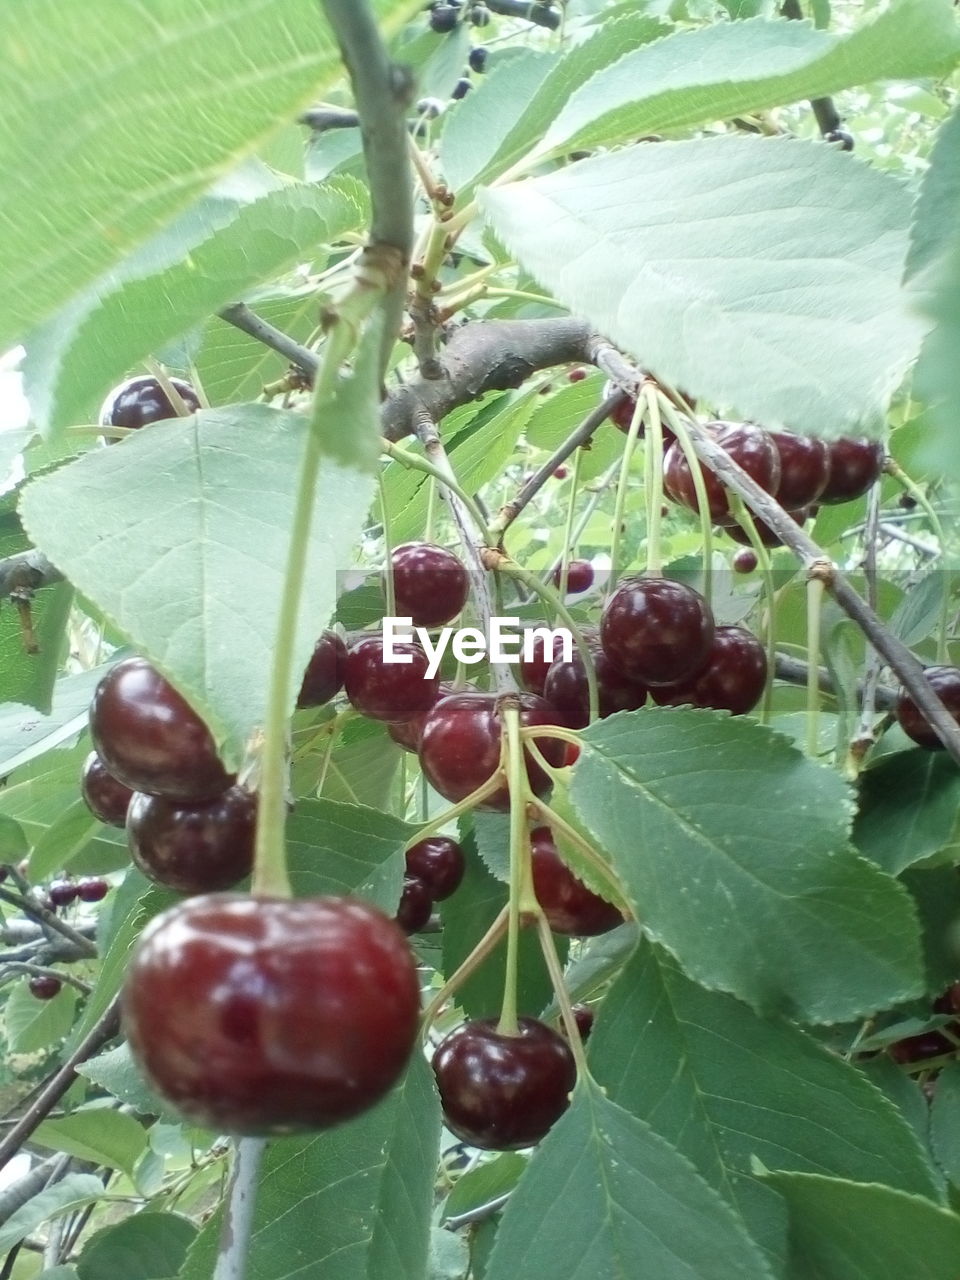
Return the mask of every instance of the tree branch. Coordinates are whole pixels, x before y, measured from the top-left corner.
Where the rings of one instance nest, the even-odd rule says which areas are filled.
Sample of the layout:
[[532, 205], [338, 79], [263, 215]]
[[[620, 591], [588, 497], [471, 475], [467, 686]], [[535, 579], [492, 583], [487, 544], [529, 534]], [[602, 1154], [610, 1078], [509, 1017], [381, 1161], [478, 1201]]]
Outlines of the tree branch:
[[528, 0], [485, 0], [487, 8], [498, 15], [522, 19], [551, 30], [558, 30], [562, 16], [560, 10], [551, 6], [548, 0], [543, 0], [539, 3]]
[[88, 957], [92, 958], [98, 954], [96, 944], [79, 933], [57, 916], [55, 912], [43, 906], [28, 895], [13, 892], [0, 886], [0, 899], [15, 907], [48, 929], [60, 934]]
[[319, 367], [319, 356], [258, 316], [244, 303], [233, 303], [221, 309], [217, 314], [222, 319], [283, 356], [298, 368], [312, 381]]
[[26, 595], [41, 587], [63, 581], [63, 575], [39, 550], [31, 549], [0, 560], [0, 600], [9, 596], [22, 593]]

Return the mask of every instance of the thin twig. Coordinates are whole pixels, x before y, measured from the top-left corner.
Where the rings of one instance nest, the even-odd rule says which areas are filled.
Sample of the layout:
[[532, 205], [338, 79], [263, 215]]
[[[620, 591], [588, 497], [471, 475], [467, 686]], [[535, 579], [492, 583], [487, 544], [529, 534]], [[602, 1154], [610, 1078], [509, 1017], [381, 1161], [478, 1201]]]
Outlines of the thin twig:
[[[808, 683], [808, 663], [778, 652], [775, 663], [775, 676], [783, 682], [803, 687]], [[878, 684], [875, 689], [875, 706], [885, 712], [892, 711], [897, 701], [898, 691], [885, 685]], [[827, 668], [819, 667], [818, 672], [818, 686], [821, 692], [831, 695], [836, 695], [836, 686]], [[858, 699], [863, 697], [863, 682], [856, 685]]]
[[212, 1280], [243, 1280], [246, 1275], [259, 1169], [266, 1144], [265, 1139], [248, 1137], [235, 1140], [234, 1158], [224, 1210], [219, 1253]]
[[222, 319], [283, 356], [298, 368], [312, 381], [319, 367], [319, 359], [316, 354], [264, 320], [243, 303], [233, 303], [221, 309], [217, 314]]
[[50, 910], [28, 895], [16, 893], [0, 886], [0, 899], [15, 907], [45, 927], [60, 934], [87, 956], [92, 958], [98, 954], [96, 944], [79, 933], [59, 918], [55, 912]]
[[84, 982], [63, 970], [33, 963], [27, 962], [5, 961], [0, 968], [0, 983], [6, 981], [8, 974], [11, 978], [25, 975], [47, 977], [54, 977], [59, 981], [73, 987], [83, 995], [88, 995], [92, 989], [88, 983]]

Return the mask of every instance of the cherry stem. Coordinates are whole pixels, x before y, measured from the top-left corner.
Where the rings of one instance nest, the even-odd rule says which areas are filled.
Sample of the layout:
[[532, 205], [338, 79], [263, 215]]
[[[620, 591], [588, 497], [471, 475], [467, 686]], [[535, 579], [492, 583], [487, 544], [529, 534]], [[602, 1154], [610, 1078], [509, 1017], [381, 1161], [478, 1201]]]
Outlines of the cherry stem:
[[644, 404], [647, 428], [645, 458], [647, 468], [648, 526], [646, 574], [651, 577], [662, 576], [662, 547], [661, 538], [663, 491], [663, 442], [661, 416], [656, 385], [650, 381], [645, 381], [641, 388], [641, 398]]
[[484, 520], [476, 504], [451, 476], [445, 475], [441, 469], [426, 459], [385, 438], [381, 438], [380, 445], [382, 452], [409, 469], [418, 470], [432, 477], [457, 496], [471, 514], [478, 528], [485, 528]]
[[760, 723], [769, 724], [772, 712], [773, 688], [777, 654], [776, 649], [776, 617], [777, 597], [770, 556], [758, 532], [752, 515], [738, 495], [731, 494], [729, 498], [731, 510], [748, 538], [756, 556], [767, 602], [767, 612], [765, 632], [767, 668], [761, 705]]
[[568, 504], [563, 536], [563, 548], [559, 567], [560, 571], [558, 594], [564, 600], [567, 594], [569, 565], [570, 557], [574, 554], [573, 537], [573, 530], [578, 492], [582, 450], [578, 449], [573, 456], [573, 465]]
[[[629, 473], [645, 409], [645, 402], [640, 396], [635, 401], [621, 459], [617, 484], [610, 550], [611, 567], [606, 586], [606, 593], [608, 596], [618, 575], [623, 520], [629, 483]], [[648, 491], [648, 504], [650, 500]]]
[[657, 402], [675, 435], [690, 469], [696, 497], [701, 530], [704, 597], [712, 605], [713, 539], [709, 500], [701, 464], [694, 451], [690, 435], [682, 418], [675, 410], [668, 397], [658, 391]]
[[485, 799], [498, 789], [502, 782], [499, 768], [487, 781], [462, 800], [428, 822], [409, 838], [404, 846], [405, 850], [425, 838], [436, 833], [459, 816], [472, 810]]
[[422, 1016], [422, 1038], [425, 1039], [433, 1022], [442, 1008], [463, 984], [490, 956], [494, 952], [507, 931], [508, 926], [509, 906], [505, 904], [483, 937], [451, 976], [443, 985], [427, 1006]]
[[906, 493], [915, 500], [924, 512], [931, 524], [940, 547], [940, 563], [943, 576], [943, 586], [937, 634], [937, 663], [944, 664], [949, 662], [948, 643], [951, 592], [951, 572], [945, 556], [946, 543], [942, 524], [936, 511], [924, 490], [914, 482], [892, 458], [887, 458], [885, 469], [901, 486]]
[[825, 588], [823, 582], [815, 577], [807, 580], [807, 633], [808, 667], [806, 732], [806, 753], [812, 760], [819, 756], [819, 727], [820, 693], [817, 672], [819, 665], [822, 600]]
[[519, 1033], [517, 998], [521, 912], [539, 911], [532, 884], [531, 850], [527, 821], [527, 804], [530, 793], [526, 772], [519, 708], [515, 702], [504, 702], [502, 712], [501, 760], [505, 763], [510, 797], [510, 870], [507, 941], [504, 988], [498, 1031], [503, 1035], [514, 1036]]
[[538, 819], [561, 833], [568, 842], [574, 845], [597, 874], [599, 879], [611, 889], [610, 901], [627, 900], [627, 896], [616, 874], [601, 853], [575, 828], [563, 818], [550, 806], [542, 801], [534, 799], [533, 803], [538, 814]]
[[592, 1079], [583, 1042], [566, 986], [554, 939], [547, 920], [541, 911], [537, 917], [537, 932], [542, 954], [549, 974], [563, 1024], [576, 1065], [579, 1080]]
[[555, 785], [562, 783], [563, 775], [562, 769], [555, 767], [548, 762], [541, 751], [534, 737], [530, 735], [537, 730], [525, 730], [521, 730], [526, 749]]

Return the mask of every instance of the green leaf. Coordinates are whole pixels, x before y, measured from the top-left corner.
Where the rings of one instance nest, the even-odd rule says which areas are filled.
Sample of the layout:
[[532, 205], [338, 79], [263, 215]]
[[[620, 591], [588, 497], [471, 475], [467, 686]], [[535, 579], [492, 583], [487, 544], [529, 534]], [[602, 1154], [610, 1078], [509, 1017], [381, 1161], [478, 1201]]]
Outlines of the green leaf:
[[[423, 1280], [426, 1270], [440, 1128], [439, 1105], [430, 1069], [423, 1055], [415, 1052], [405, 1078], [381, 1104], [355, 1120], [315, 1136], [277, 1140], [268, 1146], [259, 1183], [249, 1256], [251, 1276], [312, 1280]], [[211, 1280], [219, 1247], [220, 1214], [204, 1227], [189, 1254], [179, 1280]]]
[[960, 1063], [948, 1063], [938, 1074], [930, 1112], [930, 1142], [938, 1162], [954, 1186], [960, 1186]]
[[915, 287], [930, 287], [936, 284], [935, 274], [957, 244], [956, 220], [960, 204], [960, 108], [939, 128], [929, 159], [929, 167], [924, 175], [911, 232], [911, 241], [905, 268], [905, 279], [913, 282]]
[[754, 1158], [767, 1166], [886, 1182], [905, 1191], [937, 1197], [938, 1187], [912, 1130], [892, 1105], [859, 1071], [784, 1019], [763, 1020], [734, 998], [707, 991], [688, 980], [662, 952], [646, 943], [637, 950], [605, 1000], [589, 1043], [591, 1066], [612, 1100], [647, 1122], [692, 1161], [702, 1176], [741, 1213], [752, 1235], [776, 1260], [785, 1254], [783, 1210], [769, 1188], [755, 1179], [751, 1167]]
[[919, 349], [924, 324], [908, 307], [899, 284], [910, 211], [908, 192], [894, 180], [822, 145], [795, 140], [728, 136], [634, 147], [581, 162], [533, 180], [486, 190], [480, 200], [495, 230], [528, 271], [573, 311], [584, 316], [650, 370], [700, 395], [771, 425], [789, 425], [809, 434], [880, 434], [889, 398]]
[[572, 774], [571, 799], [584, 824], [598, 838], [620, 876], [647, 935], [675, 955], [686, 974], [706, 987], [731, 992], [758, 1009], [791, 1013], [813, 1022], [851, 1019], [915, 996], [923, 989], [915, 913], [903, 889], [872, 864], [855, 856], [846, 844], [850, 813], [849, 790], [834, 771], [809, 760], [779, 735], [747, 719], [698, 710], [652, 708], [613, 716], [583, 731], [584, 751]]
[[0, 1254], [4, 1253], [43, 1224], [95, 1202], [104, 1197], [105, 1189], [100, 1179], [92, 1174], [69, 1173], [64, 1178], [37, 1194], [8, 1218], [0, 1228]]
[[366, 329], [352, 358], [352, 375], [349, 379], [340, 378], [331, 393], [314, 396], [310, 413], [310, 429], [318, 434], [325, 455], [333, 462], [347, 468], [354, 467], [375, 476], [379, 471], [381, 433], [379, 411], [381, 396], [380, 364], [384, 330], [384, 310], [380, 307]]
[[107, 1091], [121, 1102], [142, 1114], [172, 1117], [176, 1115], [147, 1085], [125, 1042], [118, 1047], [80, 1064], [77, 1068], [78, 1073]]
[[179, 1214], [146, 1211], [134, 1215], [97, 1232], [88, 1239], [77, 1262], [77, 1273], [80, 1280], [139, 1280], [167, 1280], [177, 1274], [184, 1261], [188, 1248], [197, 1235], [197, 1229], [191, 1221]]
[[889, 629], [910, 648], [932, 634], [939, 621], [945, 591], [949, 590], [949, 577], [938, 569], [927, 574], [907, 590], [888, 621]]
[[594, 1081], [580, 1081], [571, 1105], [544, 1140], [506, 1208], [484, 1280], [515, 1280], [518, 1275], [540, 1274], [558, 1280], [590, 1275], [591, 1280], [617, 1280], [621, 1277], [647, 1275], [662, 1280], [771, 1280], [773, 1273], [732, 1209], [703, 1181], [687, 1160], [643, 1122], [607, 1099]]
[[0, 863], [10, 864], [20, 861], [29, 848], [28, 843], [22, 827], [12, 819], [5, 816], [0, 815]]
[[901, 874], [900, 881], [912, 896], [920, 922], [926, 969], [926, 993], [931, 996], [939, 995], [948, 985], [960, 978], [960, 957], [957, 946], [956, 924], [960, 914], [960, 877], [952, 864], [941, 867], [910, 869]]
[[330, 894], [355, 894], [369, 898], [392, 915], [399, 899], [404, 869], [403, 846], [417, 829], [384, 811], [323, 799], [298, 800], [286, 826], [290, 876], [295, 896]]
[[39, 715], [35, 709], [17, 705], [0, 707], [0, 776], [6, 776], [38, 756], [75, 737], [85, 727], [92, 693], [111, 664], [107, 664], [90, 670], [63, 677], [54, 685], [52, 705], [49, 715]]
[[916, 749], [903, 751], [882, 758], [860, 776], [860, 807], [854, 824], [853, 839], [859, 851], [891, 874], [898, 874], [905, 868], [935, 855], [952, 840], [960, 807], [960, 775], [955, 764], [943, 754]]
[[64, 984], [58, 994], [49, 1000], [39, 1000], [31, 994], [25, 980], [12, 986], [3, 1011], [3, 1030], [9, 1049], [16, 1053], [30, 1053], [51, 1047], [64, 1038], [71, 1029], [78, 992], [74, 987]]
[[[323, 798], [387, 810], [390, 806], [393, 786], [400, 760], [400, 748], [390, 739], [385, 723], [360, 719], [347, 721], [325, 767], [323, 755], [312, 755], [297, 772], [300, 778], [310, 778], [307, 791], [315, 787], [318, 775], [326, 768], [323, 784]], [[383, 614], [383, 609], [376, 615], [378, 623]]]
[[[27, 485], [20, 506], [31, 536], [83, 592], [206, 714], [219, 741], [226, 741], [229, 760], [236, 765], [246, 739], [262, 724], [289, 540], [295, 479], [307, 427], [301, 414], [250, 405], [205, 412], [143, 430], [121, 444], [88, 455]], [[309, 547], [308, 584], [299, 613], [294, 659], [294, 670], [301, 673], [335, 603], [336, 573], [359, 537], [373, 489], [373, 479], [327, 462], [321, 477]], [[290, 682], [289, 704], [292, 711], [297, 691]]]
[[924, 344], [917, 367], [914, 382], [917, 396], [925, 397], [931, 406], [934, 429], [928, 433], [920, 453], [921, 466], [929, 467], [938, 478], [960, 479], [960, 434], [956, 430], [955, 407], [960, 400], [960, 361], [956, 358], [960, 346], [960, 244], [955, 239], [953, 251], [937, 266], [936, 289], [923, 308], [936, 324]]
[[99, 1106], [75, 1111], [68, 1115], [43, 1121], [34, 1133], [32, 1140], [43, 1146], [75, 1156], [79, 1159], [121, 1170], [132, 1176], [134, 1166], [146, 1147], [146, 1135], [144, 1129], [132, 1116], [108, 1107]]
[[454, 1218], [465, 1213], [473, 1212], [513, 1190], [529, 1163], [528, 1158], [514, 1152], [506, 1152], [469, 1170], [459, 1177], [453, 1189], [447, 1197], [443, 1207], [443, 1220]]
[[[66, 645], [66, 625], [74, 594], [68, 583], [56, 583], [33, 595], [29, 602], [29, 632], [20, 612], [6, 601], [0, 611], [0, 700], [29, 705], [44, 714], [50, 712], [52, 692]], [[11, 556], [29, 549], [29, 543], [13, 510], [0, 511], [0, 557]], [[0, 483], [6, 473], [0, 458]]]
[[30, 879], [40, 884], [59, 871], [67, 868], [103, 828], [103, 824], [92, 814], [81, 796], [74, 796], [64, 807], [36, 842], [31, 852], [29, 866]]
[[[598, 375], [590, 375], [578, 382], [565, 385], [544, 400], [532, 413], [525, 432], [526, 440], [539, 448], [551, 451], [561, 444], [596, 406], [601, 398], [603, 381]], [[581, 451], [580, 476], [584, 481], [596, 478], [622, 456], [623, 442], [619, 432], [599, 430], [594, 436], [589, 447]]]
[[786, 1199], [790, 1212], [790, 1256], [786, 1280], [904, 1280], [956, 1280], [960, 1240], [960, 1218], [928, 1201], [882, 1186], [850, 1182], [808, 1173], [769, 1173], [769, 1184]]
[[757, 111], [806, 98], [822, 97], [870, 81], [945, 74], [957, 63], [960, 41], [949, 0], [900, 0], [872, 22], [843, 37], [817, 31], [805, 22], [757, 19], [678, 32], [632, 52], [594, 76], [571, 95], [532, 154], [537, 157], [617, 142]]

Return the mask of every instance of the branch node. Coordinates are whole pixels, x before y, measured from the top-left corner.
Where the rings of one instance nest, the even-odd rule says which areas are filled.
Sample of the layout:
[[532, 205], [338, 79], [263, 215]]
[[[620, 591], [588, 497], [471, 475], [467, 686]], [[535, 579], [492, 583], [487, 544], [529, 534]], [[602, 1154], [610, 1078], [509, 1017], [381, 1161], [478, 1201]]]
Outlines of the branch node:
[[807, 568], [806, 576], [808, 581], [819, 581], [827, 587], [831, 587], [836, 582], [837, 569], [835, 564], [827, 558], [817, 558]]

